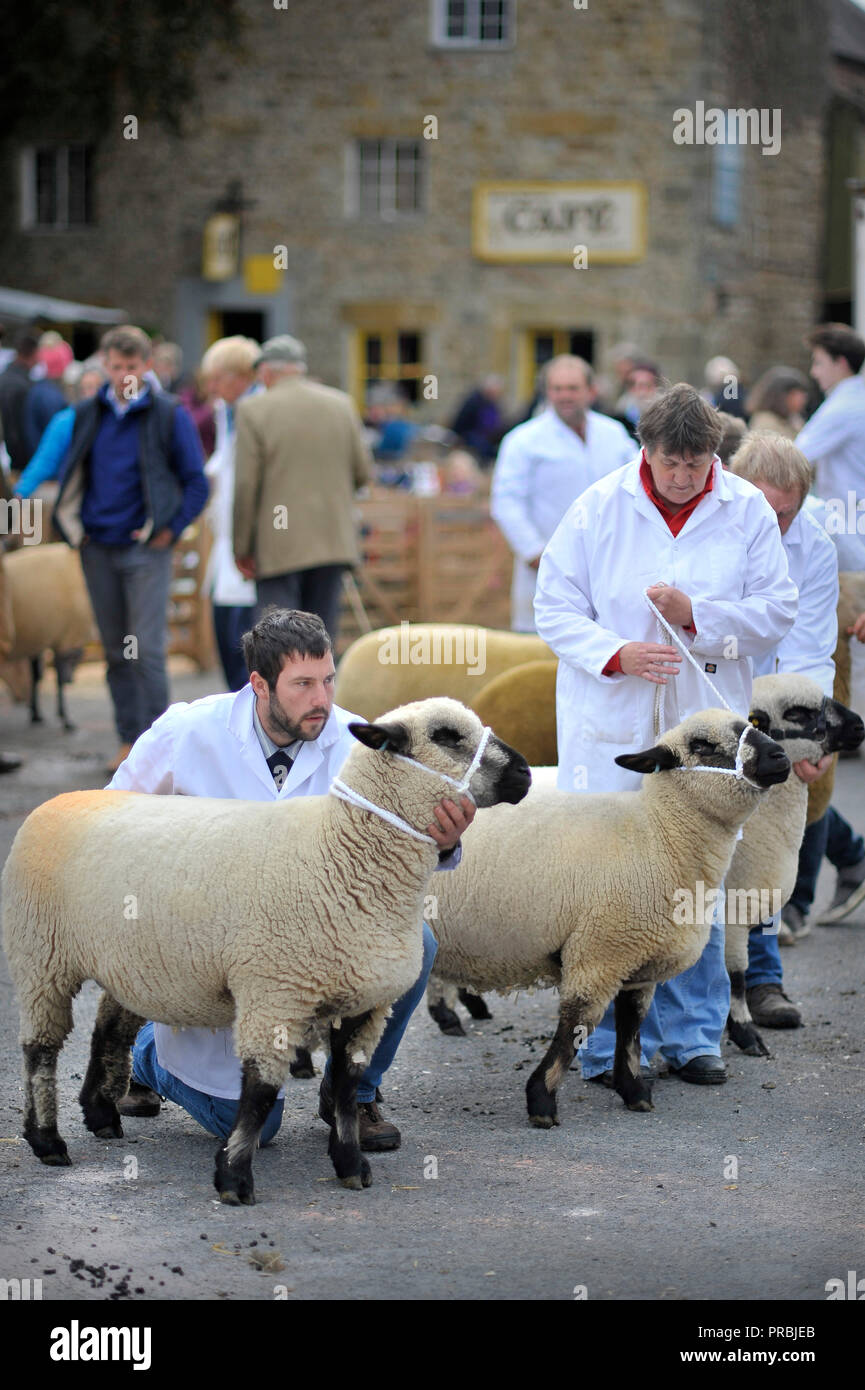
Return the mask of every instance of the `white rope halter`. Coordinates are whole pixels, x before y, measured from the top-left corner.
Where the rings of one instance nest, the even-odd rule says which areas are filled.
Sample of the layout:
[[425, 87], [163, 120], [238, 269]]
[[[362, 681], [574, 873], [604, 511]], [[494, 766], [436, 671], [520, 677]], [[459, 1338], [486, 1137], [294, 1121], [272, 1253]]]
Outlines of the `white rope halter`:
[[[731, 713], [736, 713], [711, 680], [706, 672], [702, 670], [674, 629], [664, 617], [649, 596], [647, 589], [643, 594], [648, 606], [655, 616], [661, 628], [671, 639], [709, 687], [720, 705]], [[747, 783], [758, 790], [765, 790], [745, 774], [743, 758], [743, 747], [751, 726], [746, 717], [746, 723], [738, 742], [734, 769], [729, 769], [699, 765], [692, 767], [682, 767], [670, 770], [686, 772], [709, 772], [732, 776]], [[656, 718], [660, 709], [659, 701], [663, 688], [659, 685], [656, 697]]]
[[[340, 799], [376, 815], [416, 839], [431, 844], [437, 844], [432, 837], [419, 831], [394, 813], [373, 803], [348, 785], [341, 778], [335, 778], [330, 785], [330, 792]], [[434, 769], [407, 755], [393, 754], [395, 758], [419, 768], [452, 785], [459, 795], [465, 794], [474, 802], [469, 785], [480, 763], [492, 731], [489, 726], [484, 726], [481, 738], [472, 760], [462, 779], [458, 780]]]

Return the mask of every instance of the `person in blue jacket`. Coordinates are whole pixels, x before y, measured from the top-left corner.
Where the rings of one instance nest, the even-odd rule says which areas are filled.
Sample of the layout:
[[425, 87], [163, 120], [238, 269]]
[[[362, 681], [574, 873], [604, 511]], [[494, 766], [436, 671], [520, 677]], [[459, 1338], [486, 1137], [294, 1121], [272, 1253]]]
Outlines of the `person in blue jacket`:
[[[68, 448], [71, 443], [75, 413], [74, 406], [67, 406], [51, 418], [30, 461], [19, 477], [14, 489], [14, 495], [21, 498], [30, 498], [41, 484], [58, 479], [62, 472]], [[78, 401], [88, 400], [94, 397], [107, 378], [100, 364], [95, 359], [85, 363], [76, 385], [76, 396]]]
[[68, 544], [81, 550], [82, 567], [107, 661], [107, 677], [121, 749], [110, 770], [115, 771], [137, 738], [168, 708], [168, 687], [166, 667], [167, 611], [172, 571], [172, 545], [206, 505], [208, 490], [199, 435], [186, 409], [172, 396], [154, 391], [146, 376], [151, 364], [151, 341], [141, 329], [128, 325], [108, 331], [101, 345], [108, 381], [93, 398], [75, 405], [72, 436], [53, 518], [55, 529]]

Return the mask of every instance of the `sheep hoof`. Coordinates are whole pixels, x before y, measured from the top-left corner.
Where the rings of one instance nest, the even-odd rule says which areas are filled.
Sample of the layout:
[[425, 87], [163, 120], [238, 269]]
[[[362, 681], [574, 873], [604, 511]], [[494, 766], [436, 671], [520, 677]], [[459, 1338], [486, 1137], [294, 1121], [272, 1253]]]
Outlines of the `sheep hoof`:
[[64, 1147], [64, 1152], [51, 1153], [40, 1156], [40, 1161], [47, 1166], [71, 1166], [71, 1160]]
[[340, 1179], [341, 1185], [350, 1190], [362, 1190], [364, 1183], [361, 1174], [354, 1174]]
[[429, 1005], [428, 1010], [431, 1017], [437, 1024], [442, 1033], [449, 1036], [466, 1036], [458, 1015], [441, 1001], [433, 1005]]
[[625, 1102], [626, 1108], [633, 1112], [641, 1112], [645, 1113], [655, 1110], [652, 1100], [644, 1097], [632, 1102]]
[[543, 1129], [549, 1129], [560, 1124], [557, 1114], [552, 1115], [529, 1115], [529, 1121], [532, 1126]]
[[728, 1019], [727, 1030], [730, 1041], [734, 1043], [744, 1055], [768, 1057], [772, 1055], [753, 1025]]
[[103, 1139], [107, 1139], [120, 1138], [124, 1137], [122, 1126], [119, 1119], [108, 1125], [92, 1130], [94, 1136]]

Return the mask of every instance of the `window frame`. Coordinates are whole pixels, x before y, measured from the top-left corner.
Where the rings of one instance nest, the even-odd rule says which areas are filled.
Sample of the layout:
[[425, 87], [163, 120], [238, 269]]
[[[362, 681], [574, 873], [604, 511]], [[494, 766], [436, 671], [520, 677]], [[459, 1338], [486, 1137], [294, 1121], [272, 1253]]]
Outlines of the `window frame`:
[[[19, 227], [24, 231], [49, 234], [84, 231], [97, 225], [93, 209], [94, 145], [85, 141], [71, 141], [64, 144], [25, 145], [19, 151]], [[52, 223], [39, 221], [37, 166], [39, 154], [51, 153], [55, 158], [54, 179], [54, 196], [58, 215]], [[84, 151], [85, 209], [90, 215], [85, 221], [69, 221], [70, 203], [70, 158], [72, 151]]]
[[476, 13], [476, 36], [452, 38], [447, 32], [448, 6], [449, 0], [431, 0], [430, 39], [432, 45], [437, 48], [451, 50], [486, 51], [498, 51], [512, 49], [516, 42], [517, 16], [517, 0], [501, 0], [507, 19], [507, 37], [495, 40], [485, 39], [480, 36], [483, 0], [464, 0], [468, 12], [470, 8]]
[[[346, 185], [344, 205], [346, 217], [353, 220], [363, 220], [369, 223], [390, 223], [415, 220], [426, 215], [428, 202], [427, 162], [423, 153], [424, 142], [412, 136], [389, 135], [385, 136], [357, 136], [350, 144], [346, 152]], [[418, 205], [410, 209], [402, 209], [396, 206], [398, 186], [398, 157], [397, 148], [401, 145], [411, 145], [414, 150], [414, 182]], [[363, 182], [364, 161], [362, 146], [378, 144], [378, 175], [376, 184], [378, 209], [364, 207]], [[382, 207], [382, 191], [388, 191], [390, 195], [390, 206]], [[386, 162], [387, 183], [383, 180], [382, 171]]]
[[[369, 338], [379, 338], [381, 342], [381, 361], [377, 364], [380, 374], [375, 377], [375, 383], [398, 385], [410, 381], [418, 382], [418, 399], [414, 402], [407, 396], [410, 406], [416, 407], [422, 403], [422, 383], [430, 371], [427, 359], [429, 350], [428, 329], [426, 325], [412, 321], [393, 326], [378, 326], [373, 323], [355, 325], [352, 330], [351, 373], [349, 391], [361, 415], [366, 410], [368, 383], [370, 376], [366, 347]], [[416, 362], [404, 364], [399, 361], [399, 338], [407, 334], [417, 336], [419, 345], [419, 355]]]

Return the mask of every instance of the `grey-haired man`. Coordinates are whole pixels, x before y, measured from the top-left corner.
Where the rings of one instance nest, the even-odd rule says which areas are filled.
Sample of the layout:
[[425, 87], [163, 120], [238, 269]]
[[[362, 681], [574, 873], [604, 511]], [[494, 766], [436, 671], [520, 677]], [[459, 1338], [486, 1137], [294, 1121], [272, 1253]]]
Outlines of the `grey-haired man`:
[[371, 479], [371, 460], [362, 436], [360, 419], [350, 398], [343, 392], [306, 379], [306, 348], [289, 334], [267, 340], [256, 365], [267, 392], [240, 402], [236, 414], [235, 494], [233, 523], [235, 562], [243, 575], [257, 582], [256, 619], [270, 605], [313, 612], [321, 618], [333, 641], [336, 637], [343, 570], [360, 562], [354, 515], [354, 491]]

